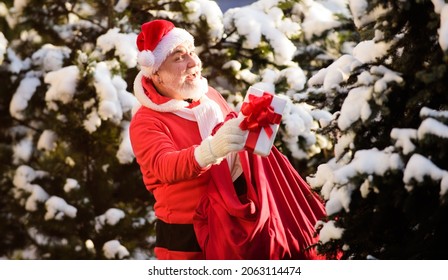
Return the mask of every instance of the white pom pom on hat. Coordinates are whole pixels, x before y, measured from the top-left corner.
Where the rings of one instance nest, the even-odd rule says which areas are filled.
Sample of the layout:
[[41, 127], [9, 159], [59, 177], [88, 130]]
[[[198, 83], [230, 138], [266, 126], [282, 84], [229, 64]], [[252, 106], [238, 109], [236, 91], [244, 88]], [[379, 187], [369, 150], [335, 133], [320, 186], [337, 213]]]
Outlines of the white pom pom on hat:
[[174, 48], [183, 43], [188, 42], [194, 45], [194, 39], [192, 35], [184, 29], [176, 28], [172, 22], [165, 20], [155, 20], [145, 23], [141, 27], [141, 31], [137, 37], [137, 41], [136, 41], [139, 52], [137, 57], [137, 61], [142, 68], [144, 75], [148, 76], [157, 71], [157, 70], [166, 58], [172, 51]]
[[142, 50], [144, 51], [140, 51], [137, 56], [137, 62], [142, 66], [148, 67], [152, 67], [154, 64], [154, 60], [155, 62], [154, 56], [152, 52], [147, 50]]

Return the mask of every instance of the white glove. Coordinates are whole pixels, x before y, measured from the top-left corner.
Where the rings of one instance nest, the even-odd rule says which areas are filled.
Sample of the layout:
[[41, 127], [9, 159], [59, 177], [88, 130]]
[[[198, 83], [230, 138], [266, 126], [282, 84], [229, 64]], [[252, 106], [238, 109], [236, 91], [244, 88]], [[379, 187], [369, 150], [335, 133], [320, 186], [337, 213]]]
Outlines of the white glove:
[[239, 118], [235, 118], [227, 121], [220, 127], [214, 136], [210, 136], [203, 140], [199, 146], [195, 148], [194, 155], [196, 160], [202, 168], [212, 164], [220, 162], [228, 153], [233, 152], [241, 151], [244, 147], [247, 131], [240, 130], [239, 124], [243, 120]]

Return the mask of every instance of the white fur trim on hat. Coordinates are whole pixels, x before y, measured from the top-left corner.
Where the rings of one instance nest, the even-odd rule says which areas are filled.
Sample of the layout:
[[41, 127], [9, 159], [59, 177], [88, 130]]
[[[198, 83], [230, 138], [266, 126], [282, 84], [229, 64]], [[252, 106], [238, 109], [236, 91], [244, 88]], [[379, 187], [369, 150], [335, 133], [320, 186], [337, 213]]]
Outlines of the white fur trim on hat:
[[156, 48], [152, 51], [146, 50], [139, 52], [138, 57], [138, 62], [142, 69], [144, 76], [148, 77], [152, 74], [155, 73], [166, 58], [173, 50], [175, 48], [181, 44], [186, 42], [191, 43], [194, 47], [194, 39], [192, 35], [184, 29], [178, 28], [174, 28], [164, 36], [159, 43]]

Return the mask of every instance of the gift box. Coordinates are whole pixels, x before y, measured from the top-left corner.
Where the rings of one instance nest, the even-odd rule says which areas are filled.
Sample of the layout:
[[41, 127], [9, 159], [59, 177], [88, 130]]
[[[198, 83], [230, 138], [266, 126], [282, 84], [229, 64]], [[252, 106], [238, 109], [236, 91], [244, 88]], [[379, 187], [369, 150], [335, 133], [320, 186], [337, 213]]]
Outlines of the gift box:
[[268, 156], [270, 152], [277, 133], [284, 109], [286, 105], [286, 100], [280, 98], [271, 93], [259, 89], [251, 86], [247, 92], [239, 114], [243, 119], [240, 125], [241, 129], [249, 131], [245, 145], [245, 149], [261, 156]]

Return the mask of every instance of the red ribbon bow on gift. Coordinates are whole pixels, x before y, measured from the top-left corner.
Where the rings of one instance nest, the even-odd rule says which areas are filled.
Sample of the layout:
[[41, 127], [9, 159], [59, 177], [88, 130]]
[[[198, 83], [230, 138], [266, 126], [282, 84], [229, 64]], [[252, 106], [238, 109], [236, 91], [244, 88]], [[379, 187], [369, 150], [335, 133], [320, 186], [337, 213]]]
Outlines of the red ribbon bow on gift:
[[240, 124], [240, 128], [243, 130], [249, 130], [250, 132], [246, 143], [246, 147], [250, 148], [250, 151], [254, 149], [260, 131], [263, 128], [270, 139], [273, 134], [273, 131], [270, 125], [273, 124], [279, 124], [281, 120], [282, 115], [275, 112], [271, 104], [273, 97], [273, 95], [264, 92], [262, 96], [249, 95], [249, 102], [243, 103], [241, 110], [242, 113], [245, 117]]

